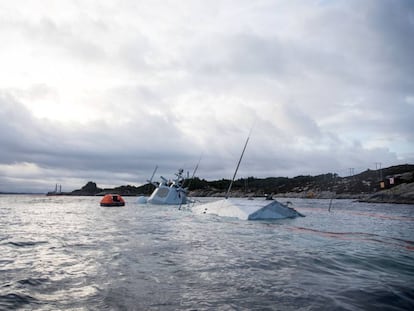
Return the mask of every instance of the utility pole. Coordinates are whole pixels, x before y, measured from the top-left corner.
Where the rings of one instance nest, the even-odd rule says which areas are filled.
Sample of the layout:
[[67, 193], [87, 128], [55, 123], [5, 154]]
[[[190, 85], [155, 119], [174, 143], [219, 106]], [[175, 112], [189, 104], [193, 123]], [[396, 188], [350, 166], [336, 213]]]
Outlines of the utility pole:
[[[378, 176], [379, 180], [382, 180], [382, 171], [381, 167], [382, 163], [380, 162], [375, 162], [376, 169], [378, 172]], [[379, 172], [378, 170], [379, 168]]]

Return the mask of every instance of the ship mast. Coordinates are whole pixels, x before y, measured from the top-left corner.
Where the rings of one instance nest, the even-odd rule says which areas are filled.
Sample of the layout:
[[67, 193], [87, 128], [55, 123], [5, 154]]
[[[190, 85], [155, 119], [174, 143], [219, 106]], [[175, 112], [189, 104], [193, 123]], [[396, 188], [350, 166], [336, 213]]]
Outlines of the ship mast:
[[242, 152], [237, 165], [232, 179], [226, 194], [225, 199], [228, 199], [230, 192], [236, 176], [238, 170], [241, 162], [250, 137], [252, 130], [253, 126], [250, 130], [247, 138]]

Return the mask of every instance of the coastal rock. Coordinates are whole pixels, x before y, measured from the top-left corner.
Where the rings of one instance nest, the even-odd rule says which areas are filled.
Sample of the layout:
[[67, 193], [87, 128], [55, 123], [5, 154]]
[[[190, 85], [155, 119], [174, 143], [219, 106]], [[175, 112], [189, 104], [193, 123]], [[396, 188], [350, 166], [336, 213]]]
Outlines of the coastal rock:
[[75, 190], [70, 194], [73, 195], [88, 196], [92, 196], [102, 192], [102, 189], [97, 187], [97, 184], [94, 182], [90, 181], [80, 189], [79, 190]]
[[414, 182], [412, 183], [407, 183], [401, 184], [392, 188], [376, 192], [376, 193], [364, 199], [359, 200], [362, 202], [379, 203], [393, 203], [410, 204], [414, 204]]

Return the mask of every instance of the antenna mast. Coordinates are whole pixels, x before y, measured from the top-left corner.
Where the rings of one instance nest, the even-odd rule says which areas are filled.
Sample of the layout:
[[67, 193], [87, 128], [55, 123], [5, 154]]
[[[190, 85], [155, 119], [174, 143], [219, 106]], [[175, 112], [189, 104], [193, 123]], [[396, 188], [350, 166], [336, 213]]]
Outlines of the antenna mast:
[[228, 199], [230, 192], [236, 176], [238, 170], [244, 154], [246, 148], [251, 134], [252, 129], [251, 127], [249, 134], [247, 138], [241, 155], [239, 160], [235, 171], [233, 177], [226, 194], [225, 199]]
[[194, 170], [188, 185], [186, 188], [189, 189], [190, 186], [192, 182], [196, 172], [199, 166], [202, 156], [201, 154], [200, 157], [196, 166]]
[[158, 168], [158, 166], [156, 165], [154, 170], [152, 174], [150, 179], [146, 181], [152, 184], [154, 183], [152, 181], [155, 174]]

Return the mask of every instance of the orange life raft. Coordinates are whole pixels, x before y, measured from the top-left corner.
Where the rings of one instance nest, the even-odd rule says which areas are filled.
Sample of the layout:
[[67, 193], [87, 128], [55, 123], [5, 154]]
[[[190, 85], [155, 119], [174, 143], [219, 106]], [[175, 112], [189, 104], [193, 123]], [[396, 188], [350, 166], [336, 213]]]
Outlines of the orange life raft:
[[103, 206], [123, 206], [125, 205], [125, 201], [124, 200], [120, 195], [116, 194], [106, 194], [102, 199], [100, 202], [100, 205]]

